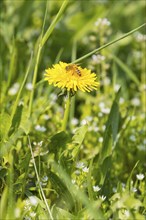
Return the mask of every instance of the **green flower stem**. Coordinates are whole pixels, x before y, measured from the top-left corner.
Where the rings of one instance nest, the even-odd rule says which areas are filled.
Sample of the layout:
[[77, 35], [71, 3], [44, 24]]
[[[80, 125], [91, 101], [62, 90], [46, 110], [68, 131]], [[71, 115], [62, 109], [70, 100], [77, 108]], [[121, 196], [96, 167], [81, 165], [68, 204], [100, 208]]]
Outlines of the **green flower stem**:
[[79, 58], [73, 61], [75, 62], [72, 63], [77, 63], [90, 56], [96, 53], [97, 53], [103, 49], [121, 40], [127, 37], [140, 29], [146, 25], [146, 23], [145, 23], [140, 26], [125, 34], [120, 37], [119, 38], [109, 42], [109, 43], [106, 44], [94, 50]]
[[69, 116], [71, 101], [71, 94], [72, 93], [68, 92], [68, 96], [66, 104], [64, 116], [62, 126], [62, 130], [65, 131], [66, 129]]

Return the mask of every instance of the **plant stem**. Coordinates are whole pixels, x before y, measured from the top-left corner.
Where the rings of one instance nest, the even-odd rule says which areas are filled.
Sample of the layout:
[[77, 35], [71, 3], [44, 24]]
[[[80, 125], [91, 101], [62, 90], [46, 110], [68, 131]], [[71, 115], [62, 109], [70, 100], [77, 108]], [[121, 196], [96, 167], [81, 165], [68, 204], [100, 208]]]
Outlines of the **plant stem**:
[[71, 101], [71, 94], [72, 93], [68, 92], [68, 96], [66, 104], [64, 116], [62, 126], [62, 131], [65, 131], [67, 126], [67, 122], [69, 117], [69, 113]]
[[44, 202], [46, 206], [50, 219], [53, 220], [54, 219], [51, 212], [50, 207], [48, 205], [45, 195], [43, 191], [43, 189], [41, 185], [39, 176], [36, 165], [33, 152], [32, 149], [30, 140], [29, 135], [28, 137], [27, 135], [28, 139], [29, 145], [28, 143], [29, 146], [32, 158], [35, 171], [39, 187], [40, 190], [42, 194], [42, 196], [44, 200]]
[[144, 24], [143, 24], [140, 26], [127, 33], [123, 35], [119, 38], [109, 42], [109, 43], [106, 44], [94, 50], [79, 58], [73, 61], [75, 62], [72, 63], [77, 63], [86, 58], [94, 54], [99, 52], [101, 50], [119, 41], [127, 37], [133, 33], [137, 31], [141, 28], [145, 26], [146, 24], [145, 22]]

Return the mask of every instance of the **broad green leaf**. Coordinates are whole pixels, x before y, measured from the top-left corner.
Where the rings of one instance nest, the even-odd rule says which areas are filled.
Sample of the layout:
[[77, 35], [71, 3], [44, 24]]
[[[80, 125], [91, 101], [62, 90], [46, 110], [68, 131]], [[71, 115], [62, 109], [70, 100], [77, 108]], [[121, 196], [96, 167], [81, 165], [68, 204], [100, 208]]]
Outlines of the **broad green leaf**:
[[17, 106], [17, 108], [13, 117], [13, 118], [10, 130], [9, 135], [10, 135], [15, 131], [17, 130], [20, 124], [22, 116], [23, 106], [24, 105], [19, 105], [21, 106]]
[[0, 114], [0, 127], [1, 125], [0, 130], [0, 134], [1, 140], [4, 140], [5, 138], [8, 134], [11, 124], [11, 119], [9, 115], [10, 114], [5, 113], [1, 113], [3, 114]]
[[72, 142], [74, 147], [72, 151], [72, 154], [73, 158], [76, 158], [77, 153], [78, 155], [79, 149], [84, 139], [88, 128], [87, 125], [84, 125], [84, 126], [77, 128], [77, 129], [72, 139]]
[[65, 148], [65, 147], [69, 140], [69, 136], [63, 131], [61, 132], [60, 132], [51, 137], [50, 142], [48, 147], [50, 151], [54, 151], [53, 152], [60, 149], [61, 148]]
[[119, 121], [120, 115], [118, 106], [118, 102], [120, 97], [120, 92], [121, 90], [119, 89], [113, 102], [109, 116], [106, 124], [106, 128], [105, 130], [103, 143], [101, 151], [99, 157], [98, 163], [100, 164], [99, 167], [99, 171], [101, 175], [100, 182], [101, 186], [104, 182], [108, 171], [109, 171], [111, 163], [112, 147], [114, 146], [114, 142], [118, 133]]
[[2, 193], [0, 203], [0, 219], [6, 219], [7, 208], [8, 204], [8, 186], [5, 186], [5, 187]]
[[100, 155], [100, 160], [99, 158], [100, 165], [104, 160], [105, 158], [111, 155], [112, 151], [112, 142], [114, 142], [118, 133], [118, 129], [119, 125], [120, 114], [119, 110], [118, 103], [120, 96], [120, 91], [121, 91], [120, 89], [117, 93], [112, 105], [111, 109], [106, 125], [106, 127], [104, 135], [104, 139], [101, 152]]
[[6, 155], [13, 146], [14, 145], [16, 145], [16, 141], [24, 134], [24, 132], [21, 128], [17, 128], [19, 129], [15, 131], [9, 138], [9, 140], [3, 141], [2, 140], [1, 145], [0, 156], [2, 156]]
[[53, 208], [55, 219], [76, 219], [76, 217], [72, 214], [64, 209], [63, 209], [59, 207], [55, 207]]
[[77, 128], [74, 135], [72, 139], [74, 144], [76, 144], [80, 146], [82, 143], [85, 137], [88, 127], [89, 126], [85, 125], [84, 126]]
[[73, 197], [72, 196], [70, 192], [59, 176], [58, 176], [54, 173], [50, 171], [49, 174], [49, 180], [51, 181], [53, 189], [55, 189], [58, 194], [62, 196], [62, 197], [66, 203], [66, 205], [69, 209], [73, 207], [74, 203]]

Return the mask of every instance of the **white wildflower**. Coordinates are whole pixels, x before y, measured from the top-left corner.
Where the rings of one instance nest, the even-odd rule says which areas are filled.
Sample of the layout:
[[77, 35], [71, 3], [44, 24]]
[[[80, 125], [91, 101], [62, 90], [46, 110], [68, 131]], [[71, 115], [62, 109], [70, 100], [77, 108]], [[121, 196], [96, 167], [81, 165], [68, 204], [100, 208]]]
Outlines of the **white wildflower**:
[[136, 97], [131, 100], [131, 104], [134, 106], [140, 106], [140, 99]]
[[77, 118], [73, 118], [71, 121], [72, 126], [73, 125], [77, 125], [79, 121]]
[[137, 174], [136, 176], [138, 180], [143, 180], [144, 178], [144, 174], [140, 173], [141, 174]]
[[97, 185], [95, 186], [93, 186], [93, 191], [96, 192], [100, 191], [102, 189]]
[[102, 195], [103, 196], [99, 196], [99, 197], [103, 202], [106, 198], [106, 196]]
[[9, 89], [8, 94], [12, 96], [16, 94], [17, 94], [18, 91], [20, 86], [19, 83], [16, 83]]
[[37, 197], [34, 196], [30, 196], [29, 199], [31, 205], [33, 206], [37, 206], [38, 202], [38, 201]]
[[46, 130], [47, 129], [43, 126], [37, 125], [35, 126], [35, 130], [42, 132], [45, 132]]
[[82, 162], [78, 162], [77, 161], [76, 168], [83, 169], [85, 166], [86, 165]]
[[85, 167], [83, 168], [83, 172], [88, 173], [89, 172], [89, 168]]
[[32, 83], [27, 83], [26, 85], [26, 89], [30, 91], [34, 88], [33, 87]]

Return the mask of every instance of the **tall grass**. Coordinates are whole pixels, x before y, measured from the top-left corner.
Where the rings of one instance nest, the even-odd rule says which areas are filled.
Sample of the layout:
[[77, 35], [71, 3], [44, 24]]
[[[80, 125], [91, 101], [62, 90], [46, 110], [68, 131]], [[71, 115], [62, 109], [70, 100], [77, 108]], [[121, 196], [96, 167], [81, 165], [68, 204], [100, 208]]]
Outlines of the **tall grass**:
[[[11, 3], [10, 1], [0, 2], [3, 9], [1, 17], [2, 32], [1, 36], [2, 44], [1, 50], [2, 58], [0, 69], [3, 74], [1, 85], [1, 148], [0, 152], [1, 160], [0, 178], [1, 186], [0, 219], [93, 219], [97, 220], [116, 219], [145, 219], [145, 173], [144, 169], [145, 159], [145, 80], [144, 49], [145, 45], [144, 38], [145, 24], [141, 14], [144, 10], [143, 2], [138, 2], [136, 7], [133, 2], [119, 2], [120, 12], [117, 16], [118, 7], [111, 2], [96, 5], [96, 1], [91, 1], [89, 5], [88, 1], [66, 1], [35, 1], [31, 4], [25, 1]], [[83, 66], [92, 69], [101, 79], [99, 91], [90, 93], [77, 92], [73, 98], [70, 93], [65, 98], [65, 92], [60, 95], [60, 90], [48, 85], [43, 78], [44, 69], [61, 60], [70, 63], [79, 63]], [[111, 23], [111, 27], [103, 25], [103, 15], [107, 15]], [[99, 34], [103, 34], [104, 43], [102, 46]], [[124, 30], [120, 35], [115, 34], [117, 30]], [[125, 10], [129, 8], [130, 17]], [[130, 24], [132, 15], [134, 24]], [[123, 24], [123, 19], [127, 19], [127, 23]]]

